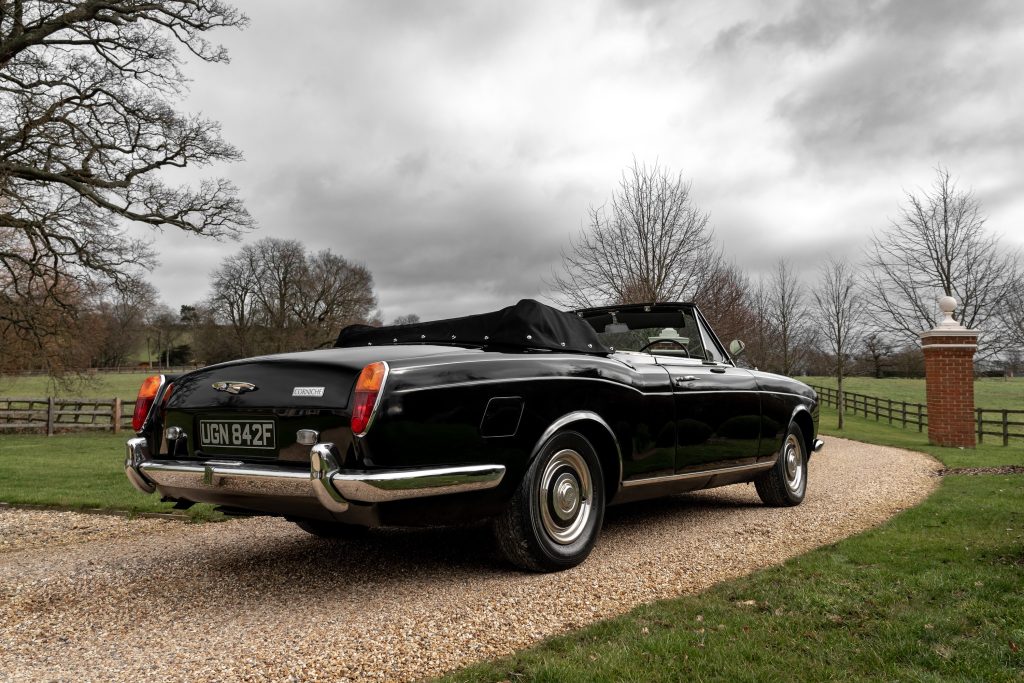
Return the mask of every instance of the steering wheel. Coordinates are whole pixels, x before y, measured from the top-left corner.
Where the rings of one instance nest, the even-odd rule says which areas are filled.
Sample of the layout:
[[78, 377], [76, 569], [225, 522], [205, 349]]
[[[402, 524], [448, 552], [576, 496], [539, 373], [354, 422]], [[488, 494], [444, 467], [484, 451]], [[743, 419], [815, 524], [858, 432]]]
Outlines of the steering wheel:
[[688, 350], [687, 346], [675, 339], [667, 338], [659, 338], [651, 341], [639, 349], [638, 352], [644, 352], [654, 345], [660, 343], [671, 343], [676, 345], [683, 350], [687, 358], [691, 357]]

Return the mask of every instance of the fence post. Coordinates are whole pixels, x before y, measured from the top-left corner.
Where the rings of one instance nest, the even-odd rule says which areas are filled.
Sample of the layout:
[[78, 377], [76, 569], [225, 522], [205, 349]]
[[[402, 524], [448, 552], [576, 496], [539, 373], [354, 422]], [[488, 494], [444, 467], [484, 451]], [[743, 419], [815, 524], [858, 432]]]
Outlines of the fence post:
[[906, 401], [902, 401], [902, 408], [901, 412], [902, 428], [906, 428], [907, 418], [907, 405]]
[[120, 397], [115, 397], [113, 405], [112, 422], [112, 430], [115, 434], [120, 432], [122, 413], [122, 405]]
[[54, 397], [50, 396], [47, 400], [48, 401], [47, 408], [47, 423], [46, 430], [47, 436], [53, 436], [54, 432], [55, 410], [55, 402]]
[[918, 429], [919, 433], [924, 431], [922, 430], [924, 425], [923, 420], [923, 414], [922, 410], [923, 404], [917, 404], [917, 421]]
[[888, 400], [888, 424], [891, 425], [892, 423], [892, 400], [890, 397]]
[[1008, 446], [1009, 440], [1008, 410], [1003, 408], [1002, 413], [1002, 429], [1003, 447]]
[[978, 443], [983, 443], [983, 410], [979, 408], [980, 409], [976, 409], [976, 415], [977, 431]]

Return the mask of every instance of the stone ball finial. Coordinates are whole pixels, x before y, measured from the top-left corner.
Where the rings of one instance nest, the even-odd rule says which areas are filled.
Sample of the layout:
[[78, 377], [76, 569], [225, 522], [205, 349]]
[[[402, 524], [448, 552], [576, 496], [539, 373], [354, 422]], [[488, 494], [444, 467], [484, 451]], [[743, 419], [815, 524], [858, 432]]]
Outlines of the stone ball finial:
[[960, 328], [960, 326], [952, 317], [953, 312], [956, 308], [957, 302], [955, 298], [951, 296], [944, 296], [938, 299], [939, 308], [943, 315], [943, 320], [939, 323], [938, 328], [945, 329]]

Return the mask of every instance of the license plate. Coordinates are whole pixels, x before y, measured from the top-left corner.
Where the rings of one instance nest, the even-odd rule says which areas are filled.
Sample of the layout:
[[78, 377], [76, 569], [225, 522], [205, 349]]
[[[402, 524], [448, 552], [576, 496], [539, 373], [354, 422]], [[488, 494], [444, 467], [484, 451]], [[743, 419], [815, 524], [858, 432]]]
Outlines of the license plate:
[[270, 420], [262, 421], [240, 420], [201, 420], [200, 425], [200, 446], [207, 447], [239, 448], [246, 449], [275, 449], [275, 439], [274, 422]]

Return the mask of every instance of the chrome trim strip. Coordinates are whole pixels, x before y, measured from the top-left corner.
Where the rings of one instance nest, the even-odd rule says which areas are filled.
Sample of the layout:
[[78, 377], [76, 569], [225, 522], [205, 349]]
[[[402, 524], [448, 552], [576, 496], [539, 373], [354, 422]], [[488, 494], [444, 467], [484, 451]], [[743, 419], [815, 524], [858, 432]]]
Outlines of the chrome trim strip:
[[683, 392], [651, 392], [626, 384], [603, 378], [560, 376], [549, 376], [545, 377], [522, 377], [466, 381], [420, 387], [411, 387], [394, 390], [392, 394], [403, 394], [429, 390], [519, 382], [549, 380], [576, 381], [588, 381], [609, 383], [615, 386], [632, 390], [647, 396], [672, 396], [678, 393], [684, 393], [688, 395], [707, 394], [724, 394], [728, 393], [761, 394], [784, 396], [791, 396], [806, 401], [812, 401], [809, 397], [799, 394], [788, 392], [765, 390], [739, 390], [726, 388], [717, 390], [687, 390]]
[[397, 470], [367, 473], [354, 473], [342, 471], [331, 475], [329, 481], [345, 499], [372, 503], [483, 490], [497, 487], [503, 479], [506, 469], [504, 465], [473, 465], [411, 470]]
[[131, 484], [142, 493], [149, 494], [155, 491], [155, 485], [139, 471], [139, 466], [149, 459], [148, 444], [145, 438], [136, 437], [129, 439], [126, 443], [126, 456], [124, 468], [126, 476]]
[[558, 431], [567, 425], [577, 421], [592, 421], [598, 423], [607, 431], [615, 446], [619, 466], [618, 481], [622, 482], [623, 472], [623, 459], [621, 447], [615, 434], [606, 421], [599, 415], [591, 411], [575, 411], [562, 416], [554, 421], [544, 432], [535, 444], [530, 457], [531, 461], [536, 457], [544, 443]]
[[654, 484], [658, 484], [689, 479], [743, 472], [754, 472], [769, 469], [776, 464], [776, 459], [769, 462], [757, 463], [732, 467], [707, 470], [640, 479], [627, 480], [622, 483], [624, 488]]

